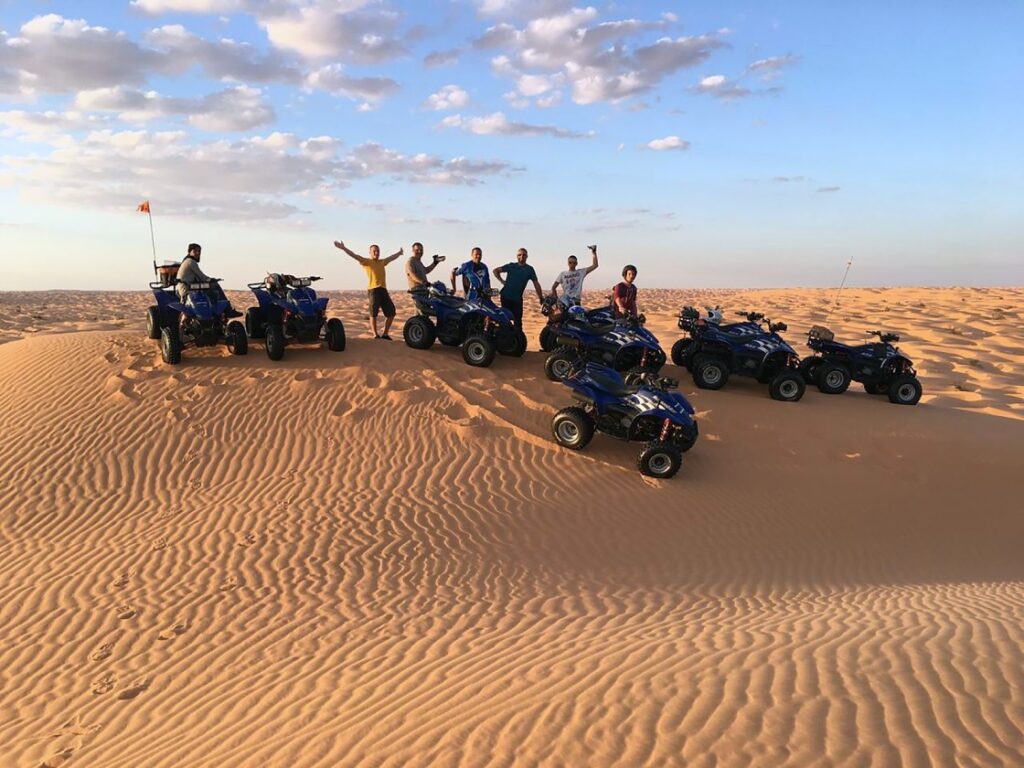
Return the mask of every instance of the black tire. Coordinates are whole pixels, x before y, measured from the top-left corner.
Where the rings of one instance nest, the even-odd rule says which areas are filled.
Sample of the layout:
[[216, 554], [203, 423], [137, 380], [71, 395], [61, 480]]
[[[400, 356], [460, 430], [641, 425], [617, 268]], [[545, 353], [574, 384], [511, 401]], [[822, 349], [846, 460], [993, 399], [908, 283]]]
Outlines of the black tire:
[[526, 336], [521, 331], [515, 330], [510, 333], [504, 333], [499, 336], [497, 348], [499, 353], [503, 355], [515, 357], [522, 357], [527, 348], [528, 342]]
[[254, 339], [262, 339], [265, 335], [263, 326], [265, 319], [262, 310], [258, 307], [251, 307], [246, 310], [245, 317], [245, 329], [249, 338]]
[[161, 329], [161, 356], [164, 363], [172, 365], [177, 365], [181, 362], [182, 345], [180, 335], [177, 328], [173, 326], [167, 326]]
[[703, 389], [716, 390], [720, 389], [728, 382], [729, 372], [727, 364], [721, 359], [700, 355], [693, 361], [692, 374], [696, 386]]
[[803, 377], [798, 371], [791, 369], [786, 369], [775, 376], [769, 384], [769, 394], [773, 399], [786, 402], [795, 402], [800, 400], [804, 395], [806, 387]]
[[923, 390], [919, 381], [915, 376], [905, 375], [901, 375], [896, 377], [889, 386], [888, 396], [891, 403], [905, 405], [916, 405], [921, 398]]
[[595, 427], [593, 419], [581, 408], [573, 406], [562, 409], [555, 414], [552, 421], [552, 433], [555, 440], [560, 446], [573, 450], [581, 450], [587, 446], [593, 437]]
[[148, 339], [155, 340], [161, 339], [162, 322], [160, 310], [158, 306], [154, 305], [148, 308], [147, 313], [147, 329]]
[[414, 316], [407, 320], [403, 328], [403, 337], [407, 346], [416, 349], [427, 349], [433, 345], [436, 337], [436, 327], [430, 319], [422, 316]]
[[580, 358], [575, 348], [566, 346], [558, 347], [545, 359], [544, 367], [547, 378], [553, 381], [563, 381], [568, 374], [570, 366]]
[[462, 355], [465, 362], [469, 365], [475, 367], [490, 367], [496, 355], [496, 348], [488, 337], [477, 334], [472, 334], [462, 343]]
[[281, 360], [284, 356], [285, 342], [283, 329], [279, 324], [271, 323], [266, 326], [265, 331], [265, 348], [268, 358], [275, 361]]
[[824, 362], [818, 367], [815, 377], [815, 381], [820, 391], [826, 394], [841, 394], [847, 390], [851, 381], [850, 372], [846, 367], [835, 363]]
[[888, 394], [888, 383], [872, 382], [864, 382], [863, 386], [866, 392], [871, 395], [883, 395]]
[[331, 318], [327, 320], [325, 332], [325, 338], [329, 350], [334, 351], [344, 351], [346, 347], [346, 337], [343, 322], [337, 318]]
[[549, 352], [553, 351], [557, 344], [557, 334], [549, 326], [545, 326], [540, 333], [539, 340], [539, 344], [542, 351]]
[[803, 359], [800, 363], [798, 369], [806, 384], [816, 384], [816, 374], [823, 362], [822, 358], [816, 356]]
[[228, 348], [233, 355], [243, 355], [247, 354], [248, 348], [248, 338], [244, 326], [239, 321], [233, 321], [228, 324], [226, 331], [226, 336]]
[[677, 473], [682, 463], [682, 452], [676, 445], [655, 440], [648, 443], [639, 455], [637, 463], [641, 474], [660, 479], [669, 479]]
[[674, 343], [670, 354], [672, 362], [676, 365], [682, 367], [690, 368], [691, 366], [687, 365], [687, 357], [686, 353], [689, 346], [693, 340], [689, 338], [681, 338]]

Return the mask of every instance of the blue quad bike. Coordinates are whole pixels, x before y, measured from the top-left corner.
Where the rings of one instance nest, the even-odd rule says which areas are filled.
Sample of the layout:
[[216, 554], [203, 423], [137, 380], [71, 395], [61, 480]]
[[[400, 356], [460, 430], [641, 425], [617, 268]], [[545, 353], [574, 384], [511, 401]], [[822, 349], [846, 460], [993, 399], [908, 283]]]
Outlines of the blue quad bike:
[[861, 382], [868, 394], [887, 395], [891, 403], [915, 406], [919, 401], [923, 390], [911, 360], [901, 353], [894, 343], [900, 340], [897, 334], [876, 330], [867, 332], [879, 341], [853, 346], [835, 341], [833, 333], [826, 327], [815, 325], [809, 331], [807, 344], [816, 354], [801, 361], [800, 370], [806, 382], [816, 384], [819, 390], [826, 394], [840, 394], [846, 391], [852, 381]]
[[495, 292], [489, 289], [475, 298], [462, 298], [450, 293], [443, 283], [435, 282], [429, 286], [410, 290], [417, 311], [416, 315], [408, 319], [403, 328], [403, 336], [406, 344], [413, 349], [429, 349], [437, 339], [445, 346], [461, 346], [463, 359], [469, 366], [486, 367], [491, 365], [497, 353], [521, 358], [527, 347], [526, 336], [514, 325], [512, 313], [495, 305], [492, 298]]
[[[568, 308], [554, 296], [550, 295], [545, 297], [542, 303], [541, 312], [547, 319], [546, 324], [540, 333], [539, 342], [542, 351], [549, 353], [557, 347], [557, 335], [562, 323], [568, 318]], [[611, 304], [585, 311], [585, 316], [593, 323], [609, 323], [614, 322], [614, 310]]]
[[180, 363], [183, 349], [191, 347], [207, 347], [224, 343], [233, 355], [245, 355], [248, 348], [245, 330], [240, 322], [228, 319], [238, 315], [218, 288], [219, 280], [185, 284], [187, 289], [183, 301], [177, 293], [176, 265], [167, 265], [160, 268], [158, 281], [149, 284], [157, 303], [149, 307], [147, 313], [147, 331], [149, 339], [160, 340], [162, 362], [172, 365]]
[[[710, 308], [708, 317], [702, 317], [700, 311], [687, 305], [680, 313], [677, 325], [689, 335], [675, 343], [672, 350], [673, 361], [690, 371], [698, 388], [714, 390], [722, 388], [732, 374], [752, 377], [762, 384], [767, 384], [772, 399], [790, 402], [800, 401], [805, 392], [805, 380], [799, 369], [800, 360], [794, 350], [778, 333], [787, 330], [786, 323], [773, 322], [760, 313], [750, 312], [737, 313], [746, 319], [742, 322], [722, 324], [720, 310]], [[767, 323], [767, 331], [761, 324]]]
[[674, 476], [680, 468], [683, 453], [692, 448], [699, 436], [693, 408], [683, 395], [669, 391], [678, 386], [678, 381], [648, 372], [626, 374], [625, 378], [618, 372], [604, 364], [580, 361], [575, 364], [563, 383], [570, 387], [579, 405], [562, 408], [552, 419], [552, 433], [557, 444], [572, 450], [581, 450], [589, 443], [596, 431], [624, 441], [645, 443], [637, 461], [640, 473], [663, 480]]
[[545, 360], [545, 373], [550, 380], [563, 381], [575, 363], [580, 360], [601, 363], [619, 372], [642, 371], [657, 374], [666, 362], [666, 356], [656, 336], [643, 326], [643, 317], [629, 317], [611, 320], [599, 315], [589, 314], [581, 307], [571, 307], [556, 332], [556, 347]]
[[247, 284], [258, 300], [258, 306], [247, 309], [245, 316], [245, 329], [250, 339], [263, 339], [267, 355], [272, 360], [282, 360], [286, 344], [307, 344], [324, 342], [331, 351], [344, 351], [346, 344], [345, 330], [341, 319], [326, 317], [327, 298], [318, 297], [311, 284], [322, 279], [318, 276], [300, 277], [272, 272], [264, 281]]

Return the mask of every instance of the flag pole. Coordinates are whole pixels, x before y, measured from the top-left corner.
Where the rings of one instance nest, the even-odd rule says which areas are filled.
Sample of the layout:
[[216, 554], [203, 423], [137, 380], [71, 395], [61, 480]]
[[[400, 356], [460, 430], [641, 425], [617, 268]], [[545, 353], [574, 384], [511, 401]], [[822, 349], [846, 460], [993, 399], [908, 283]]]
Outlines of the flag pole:
[[836, 294], [833, 305], [828, 314], [825, 320], [826, 325], [832, 314], [838, 306], [840, 293], [845, 285], [852, 263], [852, 258], [847, 263], [843, 278]]
[[154, 273], [157, 273], [155, 242], [155, 238], [150, 204], [147, 206], [147, 212], [151, 234], [151, 242], [153, 258]]

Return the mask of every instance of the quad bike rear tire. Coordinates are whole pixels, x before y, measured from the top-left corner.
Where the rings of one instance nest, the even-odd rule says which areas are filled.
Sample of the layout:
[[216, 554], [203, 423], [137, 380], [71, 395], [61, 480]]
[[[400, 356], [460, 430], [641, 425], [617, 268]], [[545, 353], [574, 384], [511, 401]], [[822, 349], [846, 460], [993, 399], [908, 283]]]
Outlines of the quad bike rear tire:
[[553, 381], [562, 381], [567, 377], [572, 364], [576, 362], [579, 358], [579, 354], [574, 347], [567, 346], [558, 347], [549, 354], [545, 361], [544, 367], [547, 378]]
[[252, 339], [259, 339], [264, 338], [265, 334], [263, 326], [265, 319], [262, 310], [258, 307], [251, 307], [246, 310], [245, 317], [245, 327], [248, 337]]
[[161, 356], [164, 363], [171, 365], [176, 365], [181, 362], [182, 344], [178, 328], [174, 326], [165, 326], [161, 331]]
[[545, 326], [540, 332], [539, 343], [541, 350], [549, 353], [554, 350], [557, 344], [557, 334], [549, 326]]
[[430, 319], [422, 316], [413, 316], [406, 321], [403, 328], [403, 337], [408, 347], [421, 350], [427, 349], [433, 345], [436, 337], [436, 327]]
[[496, 347], [488, 337], [478, 334], [474, 334], [466, 338], [462, 345], [462, 355], [465, 362], [469, 365], [475, 367], [490, 367], [496, 355]]
[[528, 342], [524, 333], [516, 329], [510, 333], [506, 333], [499, 335], [497, 347], [499, 353], [503, 355], [515, 357], [522, 357], [527, 348]]
[[344, 351], [346, 347], [346, 336], [343, 322], [337, 318], [331, 318], [327, 320], [325, 332], [325, 338], [329, 350], [334, 351]]
[[655, 440], [648, 443], [640, 453], [637, 460], [638, 468], [643, 475], [660, 479], [668, 479], [672, 477], [679, 471], [682, 461], [682, 451], [676, 446], [670, 443]]
[[804, 396], [806, 385], [802, 376], [798, 371], [791, 369], [786, 369], [775, 376], [769, 383], [769, 393], [772, 399], [787, 402], [797, 402]]
[[678, 366], [691, 369], [693, 365], [688, 365], [686, 352], [693, 340], [689, 338], [681, 338], [674, 343], [671, 352], [671, 358], [673, 363]]
[[282, 359], [284, 355], [285, 345], [285, 340], [283, 328], [279, 324], [271, 323], [266, 326], [265, 331], [265, 348], [268, 358], [274, 361], [278, 361]]
[[234, 355], [243, 355], [247, 354], [248, 348], [248, 338], [244, 326], [239, 321], [231, 321], [226, 328], [226, 336], [228, 349]]
[[160, 309], [155, 305], [151, 305], [147, 311], [147, 329], [148, 339], [155, 340], [161, 339], [162, 321]]
[[914, 405], [918, 403], [922, 395], [923, 390], [919, 380], [916, 376], [904, 375], [900, 375], [895, 378], [890, 385], [888, 391], [888, 397], [890, 401], [895, 404], [908, 405]]
[[815, 382], [819, 390], [825, 394], [841, 394], [847, 390], [851, 381], [850, 371], [844, 366], [834, 363], [824, 362], [818, 368], [815, 375]]
[[593, 419], [581, 407], [571, 406], [562, 409], [555, 414], [552, 421], [552, 433], [555, 440], [560, 446], [577, 451], [586, 447], [593, 438], [595, 427]]
[[692, 374], [696, 386], [703, 389], [716, 390], [720, 389], [727, 383], [729, 376], [728, 366], [725, 362], [717, 358], [700, 355], [693, 361]]

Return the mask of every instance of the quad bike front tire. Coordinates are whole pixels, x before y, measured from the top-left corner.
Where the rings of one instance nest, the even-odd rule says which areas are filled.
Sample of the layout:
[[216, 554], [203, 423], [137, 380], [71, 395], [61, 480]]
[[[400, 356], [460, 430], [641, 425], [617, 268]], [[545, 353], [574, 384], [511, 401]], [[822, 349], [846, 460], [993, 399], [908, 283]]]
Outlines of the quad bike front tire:
[[554, 350], [557, 344], [557, 334], [549, 326], [545, 326], [540, 332], [539, 343], [541, 350], [549, 353]]
[[284, 357], [285, 341], [283, 327], [275, 323], [267, 325], [265, 331], [265, 348], [268, 358], [274, 361], [279, 361]]
[[497, 349], [500, 354], [515, 357], [522, 357], [525, 353], [527, 348], [528, 342], [524, 333], [516, 329], [510, 333], [502, 334], [499, 338]]
[[687, 364], [687, 357], [686, 352], [693, 340], [689, 338], [681, 338], [674, 343], [670, 354], [673, 364], [689, 369], [693, 367]]
[[547, 378], [553, 381], [563, 381], [568, 376], [573, 364], [578, 360], [579, 356], [575, 348], [567, 346], [557, 347], [545, 360], [544, 368]]
[[226, 336], [228, 349], [234, 355], [243, 355], [247, 354], [248, 348], [248, 338], [244, 326], [239, 321], [231, 321], [226, 328]]
[[810, 357], [802, 360], [799, 365], [798, 370], [807, 385], [817, 384], [816, 376], [818, 371], [823, 364], [823, 360], [818, 357]]
[[462, 343], [462, 355], [465, 362], [469, 365], [475, 367], [490, 367], [496, 355], [496, 347], [488, 337], [478, 334], [472, 334]]
[[841, 394], [847, 390], [851, 381], [850, 372], [846, 367], [835, 363], [826, 362], [820, 365], [815, 374], [815, 381], [819, 390], [825, 394]]
[[262, 310], [258, 307], [249, 307], [245, 313], [245, 329], [249, 338], [254, 339], [263, 339], [265, 334], [263, 327], [265, 320]]
[[580, 407], [573, 406], [564, 408], [556, 413], [552, 421], [552, 433], [555, 440], [560, 446], [577, 451], [586, 447], [593, 438], [595, 427], [593, 419]]
[[769, 383], [769, 393], [772, 399], [787, 402], [797, 402], [804, 396], [806, 385], [802, 376], [797, 370], [786, 369], [775, 376]]
[[904, 375], [900, 375], [895, 378], [890, 385], [888, 391], [888, 397], [890, 401], [895, 404], [908, 405], [914, 405], [918, 403], [922, 395], [923, 390], [919, 380], [916, 376]]
[[682, 451], [676, 446], [670, 443], [655, 440], [648, 443], [640, 453], [637, 460], [638, 468], [643, 475], [659, 479], [668, 479], [672, 477], [679, 471], [682, 461]]
[[147, 311], [147, 329], [148, 339], [155, 340], [161, 339], [162, 322], [160, 308], [155, 305], [151, 305]]
[[700, 355], [693, 361], [692, 374], [696, 386], [703, 389], [716, 390], [720, 389], [727, 383], [729, 376], [728, 364], [717, 358]]
[[344, 326], [341, 320], [337, 318], [331, 318], [327, 320], [325, 334], [326, 342], [329, 350], [334, 351], [344, 351], [346, 347], [346, 338]]
[[171, 365], [176, 365], [181, 362], [182, 344], [179, 332], [176, 326], [165, 326], [161, 331], [161, 356], [164, 363]]
[[403, 328], [403, 337], [408, 347], [421, 350], [427, 349], [433, 345], [436, 337], [436, 327], [430, 319], [422, 316], [414, 316], [407, 320]]

